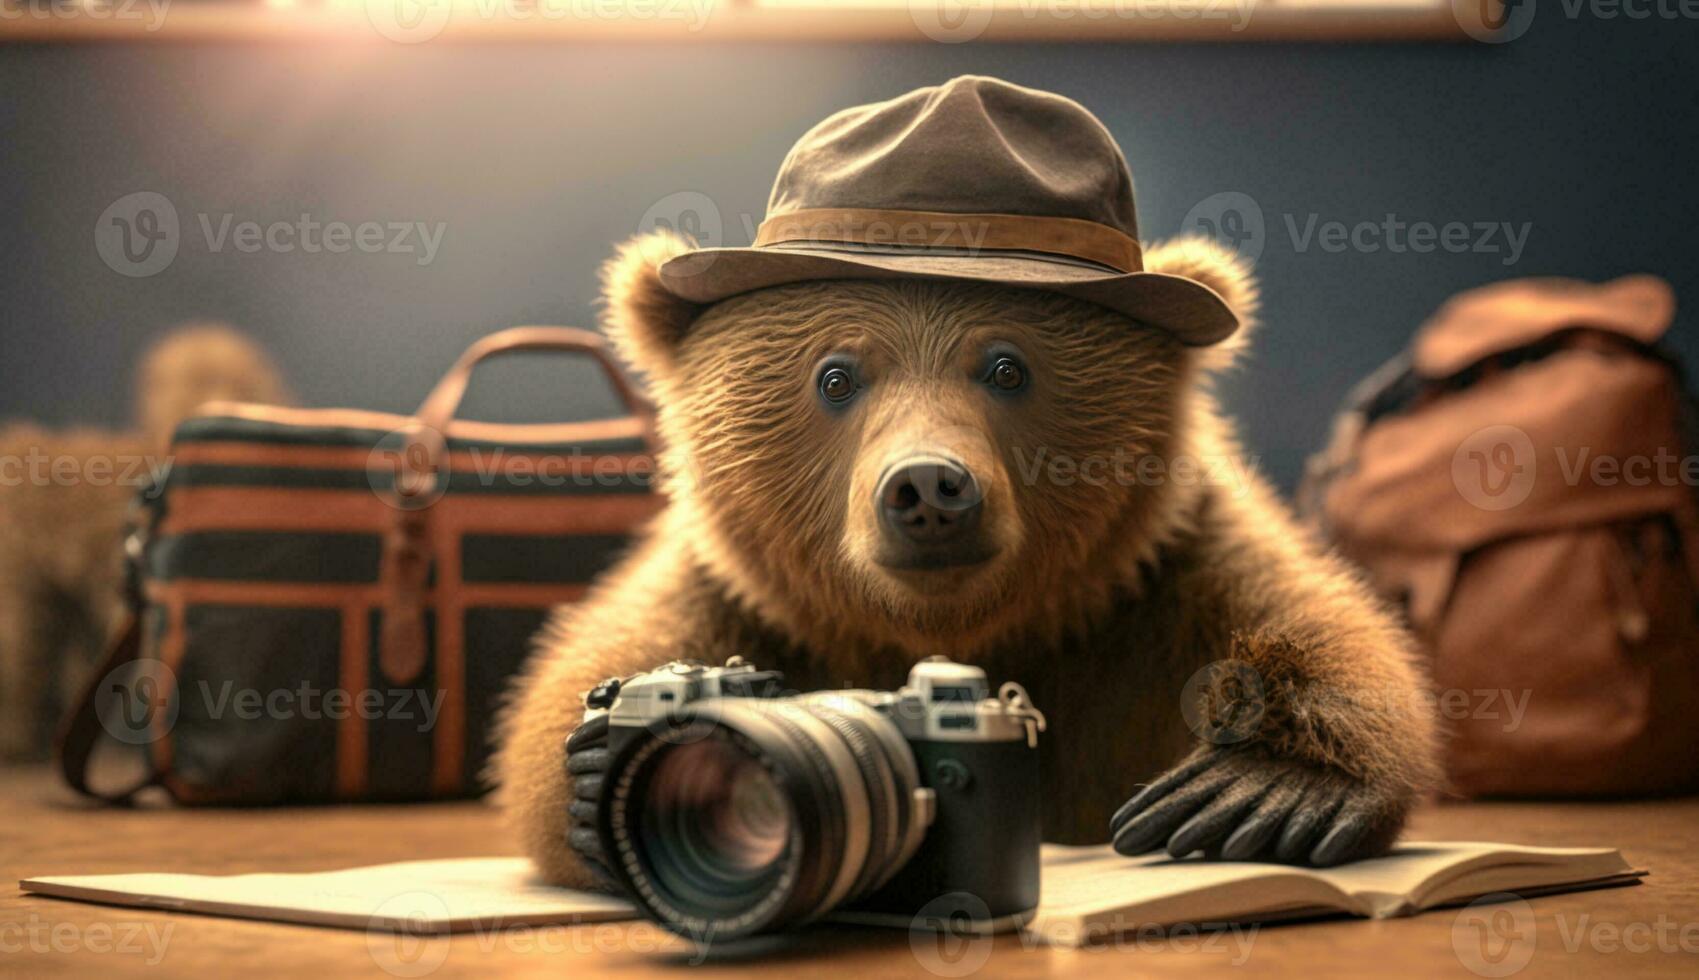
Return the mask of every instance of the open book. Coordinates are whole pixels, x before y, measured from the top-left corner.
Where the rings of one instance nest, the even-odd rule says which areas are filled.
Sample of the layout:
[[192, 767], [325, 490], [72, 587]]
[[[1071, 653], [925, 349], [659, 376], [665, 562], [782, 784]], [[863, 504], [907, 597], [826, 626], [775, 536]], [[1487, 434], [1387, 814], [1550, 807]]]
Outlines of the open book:
[[[1464, 901], [1495, 892], [1538, 893], [1629, 883], [1640, 877], [1615, 850], [1520, 847], [1514, 845], [1432, 842], [1401, 844], [1390, 856], [1330, 869], [1308, 869], [1268, 864], [1173, 860], [1159, 854], [1127, 859], [1105, 847], [1044, 846], [1041, 908], [1028, 928], [1041, 942], [1057, 945], [1082, 945], [1149, 925], [1244, 922], [1333, 913], [1382, 918]], [[500, 857], [415, 861], [327, 872], [235, 875], [131, 874], [30, 878], [19, 883], [28, 892], [84, 901], [325, 926], [434, 934], [632, 918], [629, 904], [604, 896], [538, 884], [526, 859]]]
[[1524, 896], [1632, 883], [1647, 872], [1633, 869], [1615, 849], [1549, 848], [1474, 842], [1415, 842], [1399, 845], [1387, 856], [1324, 869], [1242, 862], [1179, 861], [1159, 853], [1128, 859], [1105, 847], [1044, 846], [1041, 910], [1027, 929], [1048, 945], [1081, 946], [1145, 927], [1192, 923], [1238, 923], [1343, 914], [1372, 918], [1397, 917], [1507, 891]]

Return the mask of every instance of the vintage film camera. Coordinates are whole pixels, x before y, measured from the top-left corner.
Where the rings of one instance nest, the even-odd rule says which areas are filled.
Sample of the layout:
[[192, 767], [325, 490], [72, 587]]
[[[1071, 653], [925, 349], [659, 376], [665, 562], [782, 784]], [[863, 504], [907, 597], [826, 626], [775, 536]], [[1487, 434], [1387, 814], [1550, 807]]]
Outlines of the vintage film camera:
[[935, 657], [917, 663], [899, 691], [842, 690], [781, 697], [782, 678], [734, 659], [723, 668], [677, 663], [600, 688], [587, 701], [593, 710], [607, 710], [609, 761], [598, 805], [597, 831], [612, 871], [648, 915], [676, 932], [699, 939], [728, 939], [791, 927], [826, 917], [901, 926], [939, 922], [984, 933], [1015, 927], [1029, 919], [1039, 902], [1040, 785], [1036, 737], [1045, 722], [1017, 684], [1008, 684], [992, 699], [983, 670]]

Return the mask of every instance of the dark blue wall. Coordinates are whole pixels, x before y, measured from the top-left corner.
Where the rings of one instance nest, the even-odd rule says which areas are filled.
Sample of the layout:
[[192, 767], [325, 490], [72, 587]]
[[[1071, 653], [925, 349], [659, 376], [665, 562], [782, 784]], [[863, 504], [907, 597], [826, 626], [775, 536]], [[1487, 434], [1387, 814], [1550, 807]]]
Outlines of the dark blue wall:
[[[1225, 393], [1267, 469], [1289, 489], [1347, 385], [1397, 350], [1411, 329], [1451, 292], [1508, 275], [1602, 276], [1645, 270], [1667, 276], [1690, 304], [1699, 296], [1699, 267], [1690, 248], [1699, 214], [1699, 23], [1567, 21], [1553, 4], [1522, 39], [1504, 46], [721, 46], [186, 45], [0, 47], [0, 415], [115, 422], [127, 412], [126, 363], [168, 323], [202, 315], [232, 319], [273, 345], [307, 402], [407, 411], [468, 339], [512, 322], [590, 322], [598, 262], [668, 196], [693, 191], [715, 202], [731, 244], [746, 242], [778, 162], [793, 139], [826, 112], [972, 71], [1072, 95], [1098, 113], [1123, 144], [1134, 170], [1146, 237], [1173, 234], [1196, 203], [1226, 190], [1247, 193], [1262, 210], [1268, 235], [1260, 259], [1268, 319], [1249, 370], [1228, 380]], [[424, 268], [413, 254], [249, 254], [208, 251], [196, 215], [232, 212], [237, 219], [446, 222], [440, 253]], [[1508, 267], [1505, 254], [1299, 251], [1286, 230], [1291, 221], [1379, 222], [1389, 213], [1406, 222], [1508, 222], [1531, 227], [1523, 255]], [[113, 200], [140, 189], [164, 193], [184, 221], [180, 255], [153, 278], [125, 279], [102, 263], [92, 239], [98, 217]], [[525, 369], [496, 374], [474, 394], [481, 415], [519, 419], [585, 414], [607, 404], [585, 371]], [[1692, 322], [1676, 342], [1699, 361]]]

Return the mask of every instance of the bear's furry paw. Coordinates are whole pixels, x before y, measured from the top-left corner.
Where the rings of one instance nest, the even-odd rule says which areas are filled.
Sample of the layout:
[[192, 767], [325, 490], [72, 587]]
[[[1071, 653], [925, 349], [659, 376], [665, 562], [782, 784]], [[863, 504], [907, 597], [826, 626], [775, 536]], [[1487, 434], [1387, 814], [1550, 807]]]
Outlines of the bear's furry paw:
[[1176, 858], [1198, 851], [1227, 860], [1274, 860], [1287, 863], [1327, 866], [1386, 853], [1401, 829], [1411, 802], [1405, 795], [1377, 788], [1337, 769], [1270, 755], [1257, 749], [1203, 747], [1135, 795], [1112, 817], [1111, 830], [1115, 850], [1128, 856], [1164, 848]]
[[581, 724], [566, 741], [567, 773], [573, 784], [573, 801], [568, 808], [567, 844], [576, 852], [589, 876], [595, 879], [593, 890], [614, 894], [620, 894], [596, 828], [602, 786], [609, 760], [609, 716], [603, 713]]

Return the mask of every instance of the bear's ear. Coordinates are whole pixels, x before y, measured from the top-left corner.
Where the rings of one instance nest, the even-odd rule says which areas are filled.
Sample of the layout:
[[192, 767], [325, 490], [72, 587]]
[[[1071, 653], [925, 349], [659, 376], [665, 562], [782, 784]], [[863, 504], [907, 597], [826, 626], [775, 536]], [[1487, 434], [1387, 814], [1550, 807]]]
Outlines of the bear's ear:
[[1231, 249], [1203, 236], [1190, 235], [1148, 245], [1144, 253], [1146, 270], [1185, 277], [1206, 285], [1220, 295], [1238, 317], [1241, 326], [1231, 337], [1213, 346], [1194, 349], [1198, 363], [1208, 370], [1218, 370], [1231, 366], [1246, 347], [1256, 325], [1260, 302], [1259, 288], [1250, 263]]
[[632, 238], [621, 245], [601, 269], [604, 329], [624, 359], [653, 378], [664, 373], [672, 362], [679, 340], [703, 307], [675, 296], [663, 287], [657, 269], [670, 258], [696, 248], [691, 239], [670, 230], [658, 230]]

